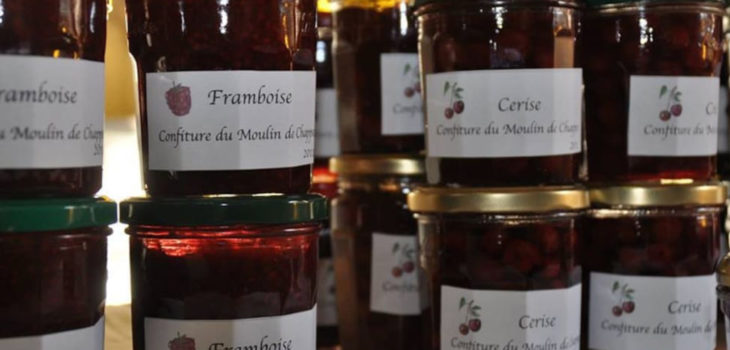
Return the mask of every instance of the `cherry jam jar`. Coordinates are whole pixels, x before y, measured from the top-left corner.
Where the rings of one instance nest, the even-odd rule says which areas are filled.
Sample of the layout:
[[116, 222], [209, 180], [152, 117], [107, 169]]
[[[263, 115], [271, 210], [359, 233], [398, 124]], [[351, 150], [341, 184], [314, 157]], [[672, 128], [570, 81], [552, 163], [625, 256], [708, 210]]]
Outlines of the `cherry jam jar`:
[[3, 283], [0, 292], [0, 350], [33, 349], [77, 349], [100, 350], [104, 349], [104, 314], [107, 274], [107, 237], [113, 231], [107, 226], [117, 221], [116, 203], [103, 198], [86, 198], [82, 199], [48, 199], [0, 200], [0, 279]]
[[619, 186], [596, 188], [590, 191], [593, 208], [588, 215], [582, 249], [585, 259], [583, 304], [584, 346], [591, 349], [684, 349], [695, 348], [714, 349], [716, 344], [717, 301], [714, 292], [716, 285], [714, 273], [719, 254], [720, 237], [724, 231], [726, 189], [722, 185], [710, 183], [690, 185], [665, 185]]
[[155, 349], [185, 350], [196, 349], [220, 350], [233, 349], [316, 349], [317, 260], [320, 224], [327, 216], [327, 201], [319, 195], [254, 195], [159, 199], [137, 198], [122, 202], [120, 206], [121, 221], [129, 225], [132, 284], [132, 319], [134, 350]]
[[338, 101], [341, 152], [346, 154], [357, 153], [405, 153], [422, 151], [424, 146], [422, 101], [417, 44], [416, 22], [407, 0], [372, 1], [368, 0], [339, 0], [334, 2], [333, 40], [334, 69]]
[[722, 29], [723, 3], [719, 1], [661, 1], [631, 2], [596, 0], [583, 23], [583, 50], [586, 57], [584, 71], [589, 173], [591, 182], [634, 181], [651, 181], [665, 179], [683, 179], [706, 180], [713, 179], [716, 174], [718, 103], [720, 66], [723, 54]]
[[104, 106], [104, 61], [106, 37], [106, 0], [50, 0], [46, 1], [0, 0], [0, 197], [76, 197], [91, 196], [101, 188], [102, 170]]
[[422, 323], [421, 312], [426, 306], [422, 297], [421, 273], [418, 267], [418, 247], [416, 223], [406, 204], [406, 195], [419, 185], [425, 182], [423, 159], [417, 156], [405, 155], [346, 155], [332, 159], [331, 169], [339, 175], [339, 196], [332, 201], [332, 239], [337, 288], [337, 295], [340, 336], [343, 349], [375, 350], [422, 349]]
[[156, 196], [265, 193], [306, 193], [310, 186], [314, 144], [316, 13], [314, 0], [291, 1], [285, 0], [232, 0], [228, 1], [206, 0], [193, 1], [173, 0], [127, 0], [130, 51], [135, 57], [139, 74], [142, 158], [145, 188], [148, 194]]
[[581, 261], [577, 244], [581, 238], [583, 213], [588, 204], [587, 191], [577, 187], [487, 188], [454, 189], [442, 187], [420, 188], [409, 196], [408, 204], [418, 218], [421, 254], [420, 262], [424, 271], [430, 304], [424, 312], [432, 349], [579, 349], [580, 327]]
[[581, 69], [576, 54], [576, 44], [582, 12], [576, 1], [455, 1], [432, 0], [423, 2], [416, 10], [419, 21], [419, 43], [426, 104], [427, 165], [429, 183], [453, 187], [559, 185], [574, 184], [584, 178]]

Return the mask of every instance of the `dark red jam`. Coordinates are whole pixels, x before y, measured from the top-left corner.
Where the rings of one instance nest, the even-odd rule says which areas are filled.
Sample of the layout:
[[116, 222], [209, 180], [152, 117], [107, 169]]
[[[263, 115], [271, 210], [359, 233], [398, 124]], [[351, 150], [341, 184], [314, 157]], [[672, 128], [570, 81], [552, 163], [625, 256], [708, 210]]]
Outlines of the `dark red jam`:
[[[107, 13], [105, 0], [50, 0], [41, 2], [20, 0], [0, 0], [0, 55], [36, 56], [79, 59], [99, 62], [103, 62], [106, 42], [106, 19]], [[40, 168], [16, 169], [0, 169], [0, 197], [91, 196], [101, 188], [102, 174], [101, 166], [85, 167]]]
[[[587, 13], [583, 28], [584, 73], [589, 173], [591, 182], [627, 181], [688, 178], [698, 180], [712, 179], [717, 174], [716, 153], [712, 149], [716, 135], [707, 132], [709, 148], [698, 151], [689, 151], [700, 144], [696, 141], [686, 142], [684, 147], [677, 147], [670, 142], [683, 136], [673, 136], [659, 140], [653, 138], [646, 142], [655, 143], [658, 149], [647, 150], [637, 147], [634, 151], [631, 144], [651, 137], [641, 133], [632, 140], [632, 118], [647, 118], [647, 127], [653, 125], [655, 129], [663, 127], [684, 126], [683, 122], [715, 118], [714, 114], [705, 119], [705, 107], [715, 103], [688, 96], [688, 91], [682, 91], [682, 84], [666, 84], [667, 88], [646, 94], [645, 101], [652, 101], [658, 97], [663, 103], [650, 113], [632, 112], [632, 102], [641, 105], [641, 101], [632, 101], [631, 88], [641, 88], [633, 83], [635, 79], [646, 79], [652, 76], [685, 77], [719, 77], [722, 58], [722, 8], [720, 3], [710, 1], [690, 3], [654, 2], [613, 5], [591, 10]], [[715, 95], [709, 89], [705, 95]], [[642, 101], [643, 95], [635, 98]]]
[[723, 61], [721, 69], [720, 80], [719, 114], [718, 129], [718, 153], [717, 158], [718, 174], [721, 179], [730, 179], [730, 130], [728, 127], [730, 120], [730, 109], [728, 103], [730, 95], [728, 88], [728, 69], [730, 64], [727, 52], [723, 56]]

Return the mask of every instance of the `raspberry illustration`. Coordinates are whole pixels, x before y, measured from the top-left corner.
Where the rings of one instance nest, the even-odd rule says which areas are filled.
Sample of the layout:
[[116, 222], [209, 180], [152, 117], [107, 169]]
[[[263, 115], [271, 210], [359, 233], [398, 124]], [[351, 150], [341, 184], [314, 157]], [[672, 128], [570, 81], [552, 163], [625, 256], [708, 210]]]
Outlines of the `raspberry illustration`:
[[407, 273], [412, 273], [415, 269], [415, 265], [413, 261], [408, 261], [404, 263], [402, 267], [403, 271]]
[[612, 312], [614, 316], [618, 317], [622, 315], [622, 308], [619, 306], [615, 306], [612, 308]]
[[461, 93], [465, 90], [462, 87], [458, 86], [458, 82], [445, 82], [443, 94], [444, 96], [449, 95], [449, 105], [452, 106], [445, 109], [444, 115], [447, 119], [451, 119], [454, 115], [454, 113], [459, 114], [463, 112], [465, 107]]
[[413, 97], [415, 93], [415, 90], [413, 88], [409, 87], [406, 87], [404, 91], [404, 95], [409, 98]]
[[682, 94], [675, 86], [670, 89], [667, 85], [663, 85], [660, 90], [659, 99], [663, 98], [667, 94], [667, 99], [666, 108], [660, 112], [659, 116], [660, 120], [664, 121], [668, 121], [672, 115], [676, 117], [680, 116], [682, 112], [682, 107], [680, 98]]
[[466, 299], [462, 297], [459, 304], [459, 310], [465, 310], [465, 317], [464, 322], [459, 327], [459, 331], [462, 335], [466, 335], [470, 332], [478, 332], [481, 328], [482, 324], [479, 318], [480, 316], [478, 312], [482, 308], [479, 306], [474, 304], [474, 300], [467, 301]]
[[397, 278], [401, 277], [403, 273], [403, 270], [399, 267], [394, 267], [392, 270], [392, 275]]
[[187, 335], [178, 333], [176, 338], [172, 340], [168, 343], [169, 350], [196, 350], [195, 345], [195, 340], [186, 336]]
[[464, 102], [460, 100], [453, 103], [453, 109], [456, 114], [461, 114], [464, 110]]
[[672, 115], [676, 117], [680, 116], [682, 112], [682, 105], [680, 104], [675, 104], [671, 106], [670, 110]]
[[630, 314], [635, 310], [635, 303], [632, 301], [627, 301], [623, 303], [622, 308], [625, 313]]
[[481, 328], [481, 321], [478, 319], [473, 319], [469, 321], [469, 329], [473, 332], [478, 332]]
[[173, 87], [166, 92], [165, 96], [167, 104], [171, 112], [176, 116], [182, 117], [190, 113], [191, 107], [192, 107], [191, 92], [189, 87], [178, 84], [173, 83]]
[[671, 113], [669, 111], [663, 110], [665, 111], [661, 111], [659, 115], [660, 120], [664, 121], [668, 121], [671, 117]]
[[446, 108], [444, 112], [444, 116], [448, 119], [451, 119], [454, 115], [454, 110], [450, 108]]

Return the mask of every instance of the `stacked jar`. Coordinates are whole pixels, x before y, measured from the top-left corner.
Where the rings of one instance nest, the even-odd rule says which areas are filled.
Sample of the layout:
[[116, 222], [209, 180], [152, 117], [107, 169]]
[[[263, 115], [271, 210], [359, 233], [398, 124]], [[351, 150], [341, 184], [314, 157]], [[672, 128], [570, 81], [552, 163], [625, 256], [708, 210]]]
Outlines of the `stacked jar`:
[[107, 226], [116, 221], [116, 204], [104, 198], [93, 198], [102, 185], [102, 168], [104, 109], [104, 61], [106, 40], [107, 0], [54, 0], [46, 1], [0, 0], [0, 278], [3, 282], [0, 321], [4, 326], [0, 334], [0, 349], [38, 349], [49, 343], [56, 348], [103, 349], [107, 236], [112, 232]]

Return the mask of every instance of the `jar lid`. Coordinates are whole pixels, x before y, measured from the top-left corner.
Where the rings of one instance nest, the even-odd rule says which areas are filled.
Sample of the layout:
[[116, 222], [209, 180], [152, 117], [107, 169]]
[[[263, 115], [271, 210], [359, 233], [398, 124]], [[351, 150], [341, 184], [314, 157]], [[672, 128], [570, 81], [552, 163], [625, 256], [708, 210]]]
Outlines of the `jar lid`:
[[373, 154], [371, 155], [343, 155], [330, 159], [330, 170], [336, 174], [345, 176], [350, 175], [425, 175], [425, 166], [423, 156], [411, 154]]
[[581, 187], [525, 187], [503, 188], [457, 188], [435, 187], [423, 187], [408, 195], [408, 204], [410, 209], [415, 212], [458, 213], [512, 213], [535, 212], [548, 212], [552, 211], [586, 209], [589, 205], [587, 191]]
[[116, 203], [105, 197], [97, 198], [75, 198], [29, 199], [0, 200], [0, 232], [30, 232], [63, 231], [83, 228], [107, 226], [117, 222], [117, 210]]
[[325, 220], [328, 216], [328, 208], [326, 199], [318, 194], [296, 195], [262, 194], [258, 195], [230, 196], [179, 197], [175, 198], [131, 198], [120, 203], [120, 222], [132, 225], [170, 226], [182, 227], [203, 226], [226, 226], [246, 224], [290, 224]]
[[697, 205], [719, 205], [725, 203], [727, 192], [726, 187], [719, 183], [713, 182], [701, 184], [656, 184], [622, 185], [592, 188], [589, 192], [592, 204], [600, 206], [623, 207], [651, 207]]

